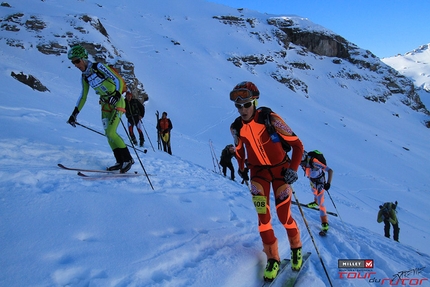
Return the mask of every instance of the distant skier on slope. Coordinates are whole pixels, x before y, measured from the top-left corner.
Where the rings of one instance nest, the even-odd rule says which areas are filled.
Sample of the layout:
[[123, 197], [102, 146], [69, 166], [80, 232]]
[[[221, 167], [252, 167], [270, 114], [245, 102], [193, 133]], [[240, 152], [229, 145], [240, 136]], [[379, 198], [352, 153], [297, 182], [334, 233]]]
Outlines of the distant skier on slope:
[[222, 150], [219, 163], [222, 167], [222, 171], [224, 176], [226, 176], [227, 171], [227, 167], [230, 171], [231, 177], [230, 175], [231, 180], [235, 180], [234, 167], [232, 161], [232, 159], [235, 155], [235, 150], [233, 145], [229, 144]]
[[[239, 166], [239, 175], [246, 181], [251, 180], [251, 191], [258, 215], [258, 226], [263, 245], [263, 250], [267, 256], [268, 261], [264, 273], [264, 280], [271, 281], [276, 277], [280, 268], [280, 257], [278, 249], [278, 242], [271, 223], [270, 190], [271, 185], [274, 192], [275, 206], [279, 220], [285, 228], [289, 240], [291, 251], [291, 266], [293, 270], [300, 270], [303, 261], [302, 254], [302, 245], [299, 228], [291, 214], [290, 208], [293, 189], [289, 186], [297, 180], [297, 172], [303, 153], [303, 144], [288, 125], [277, 115], [268, 108], [256, 108], [260, 92], [252, 82], [241, 82], [230, 92], [230, 100], [234, 102], [240, 115], [230, 127], [236, 148], [236, 156]], [[293, 148], [292, 159], [290, 160], [283, 146], [283, 141]], [[248, 167], [250, 171], [250, 179], [248, 175]]]
[[106, 65], [99, 63], [93, 63], [88, 60], [88, 53], [81, 45], [72, 46], [68, 53], [68, 58], [82, 73], [81, 81], [82, 83], [82, 91], [72, 114], [67, 122], [75, 128], [77, 116], [85, 104], [90, 87], [92, 87], [99, 96], [99, 102], [101, 106], [101, 114], [103, 127], [110, 146], [114, 154], [116, 161], [114, 165], [108, 168], [108, 170], [120, 170], [121, 174], [127, 172], [131, 167], [134, 162], [126, 145], [121, 137], [117, 134], [117, 128], [121, 119], [121, 115], [125, 112], [125, 101], [121, 94], [123, 87], [123, 82], [115, 72]]
[[[326, 208], [324, 203], [325, 201], [324, 195], [326, 190], [327, 192], [330, 188], [333, 175], [333, 170], [325, 164], [325, 160], [318, 160], [314, 155], [318, 154], [323, 155], [317, 151], [315, 151], [308, 153], [305, 150], [302, 160], [300, 164], [305, 173], [305, 175], [310, 181], [310, 186], [314, 196], [314, 200], [307, 205], [311, 208], [319, 207], [322, 230], [323, 232], [327, 232], [329, 228], [328, 218]], [[328, 178], [326, 181], [325, 172], [329, 173], [328, 174]]]
[[384, 222], [384, 233], [385, 237], [390, 238], [390, 222], [393, 227], [393, 239], [398, 242], [399, 240], [399, 233], [400, 229], [398, 223], [398, 219], [396, 215], [397, 200], [395, 203], [389, 202], [384, 203], [384, 204], [379, 206], [379, 211], [377, 217], [377, 222], [379, 223]]
[[126, 115], [128, 122], [128, 129], [130, 137], [134, 144], [137, 145], [137, 141], [136, 137], [134, 133], [134, 126], [137, 130], [139, 135], [139, 147], [143, 147], [144, 143], [143, 126], [141, 121], [145, 114], [145, 108], [143, 104], [137, 99], [133, 98], [133, 95], [130, 90], [127, 90], [126, 95]]
[[173, 127], [171, 120], [167, 117], [167, 112], [163, 112], [162, 114], [162, 118], [158, 120], [157, 126], [157, 130], [162, 142], [164, 152], [166, 152], [172, 155], [171, 144], [171, 131]]

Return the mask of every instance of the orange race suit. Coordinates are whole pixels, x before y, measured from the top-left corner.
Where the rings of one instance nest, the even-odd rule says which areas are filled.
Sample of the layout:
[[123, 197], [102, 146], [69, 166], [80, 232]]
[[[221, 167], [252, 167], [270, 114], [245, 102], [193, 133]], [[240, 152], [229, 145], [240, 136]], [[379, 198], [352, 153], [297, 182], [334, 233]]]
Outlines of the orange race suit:
[[[278, 218], [285, 228], [287, 233], [291, 249], [302, 247], [299, 230], [295, 220], [291, 215], [290, 204], [291, 206], [292, 188], [284, 180], [283, 171], [290, 168], [297, 172], [304, 150], [301, 140], [296, 136], [292, 130], [278, 115], [270, 110], [269, 118], [271, 125], [277, 133], [292, 149], [291, 160], [283, 147], [281, 141], [274, 142], [271, 138], [266, 125], [262, 110], [265, 108], [260, 108], [255, 111], [254, 117], [248, 122], [244, 122], [239, 116], [231, 126], [231, 132], [235, 141], [236, 149], [236, 156], [240, 170], [244, 170], [245, 166], [250, 169], [251, 191], [253, 197], [260, 196], [264, 196], [266, 203], [266, 211], [258, 213], [259, 230], [266, 254], [277, 253], [277, 251], [271, 251], [272, 246], [277, 246], [277, 240], [271, 223], [270, 202], [270, 186], [271, 184], [274, 192], [276, 209]], [[279, 254], [274, 256], [279, 260]]]
[[310, 181], [310, 186], [312, 191], [314, 195], [314, 200], [319, 206], [321, 222], [324, 223], [328, 223], [328, 219], [325, 204], [325, 199], [324, 197], [325, 193], [324, 184], [326, 183], [325, 172], [328, 172], [332, 169], [326, 165], [315, 158], [311, 158], [312, 162], [308, 162], [302, 167], [305, 173], [305, 175]]

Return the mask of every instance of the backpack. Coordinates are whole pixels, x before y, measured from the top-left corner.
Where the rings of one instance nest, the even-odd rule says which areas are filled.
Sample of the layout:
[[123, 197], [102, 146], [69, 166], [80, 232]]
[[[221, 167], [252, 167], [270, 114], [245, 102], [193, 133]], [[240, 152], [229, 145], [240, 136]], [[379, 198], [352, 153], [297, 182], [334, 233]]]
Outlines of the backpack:
[[383, 207], [387, 209], [389, 213], [392, 209], [395, 210], [396, 210], [397, 202], [396, 200], [396, 203], [387, 202], [383, 204]]
[[309, 164], [310, 162], [312, 166], [313, 158], [315, 158], [319, 161], [325, 165], [327, 165], [326, 160], [324, 156], [320, 151], [316, 150], [313, 151], [309, 152], [308, 153], [309, 158], [310, 156]]
[[230, 161], [233, 156], [233, 154], [229, 152], [230, 147], [232, 147], [234, 146], [230, 144], [226, 146], [222, 151], [220, 158], [220, 162], [226, 162]]
[[123, 88], [121, 92], [120, 90], [121, 94], [122, 94], [127, 91], [127, 85], [124, 79], [119, 73], [117, 69], [112, 65], [108, 65], [114, 73], [119, 79], [122, 84]]
[[[124, 79], [119, 73], [117, 69], [112, 65], [107, 65], [112, 71], [117, 78], [119, 79], [122, 84], [123, 88], [122, 91], [118, 91], [122, 94], [127, 91], [127, 87], [126, 83]], [[97, 62], [92, 64], [92, 68], [97, 74], [100, 78], [104, 79], [106, 78], [104, 74], [102, 72], [101, 73], [97, 67], [98, 63]]]
[[[267, 131], [273, 140], [274, 136], [277, 140], [281, 142], [282, 146], [282, 147], [285, 151], [287, 153], [291, 150], [291, 146], [277, 133], [275, 128], [271, 123], [270, 118], [272, 111], [270, 108], [266, 107], [260, 107], [259, 109], [258, 107], [259, 114], [257, 119], [257, 123], [264, 124], [266, 128]], [[236, 130], [238, 137], [240, 134], [240, 130], [243, 124], [242, 123], [241, 117], [240, 116], [232, 123], [231, 128]]]

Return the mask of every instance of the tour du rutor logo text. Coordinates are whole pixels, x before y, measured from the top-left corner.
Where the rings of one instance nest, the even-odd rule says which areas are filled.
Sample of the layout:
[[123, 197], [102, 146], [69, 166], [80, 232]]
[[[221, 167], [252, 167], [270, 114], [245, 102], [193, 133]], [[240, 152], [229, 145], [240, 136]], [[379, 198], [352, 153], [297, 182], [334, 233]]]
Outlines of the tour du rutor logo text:
[[373, 259], [338, 259], [339, 279], [352, 280], [365, 280], [370, 283], [374, 283], [378, 285], [387, 286], [420, 286], [424, 284], [428, 284], [428, 278], [422, 277], [422, 273], [426, 267], [411, 268], [411, 269], [399, 271], [390, 278], [386, 277], [380, 277], [371, 269], [375, 268]]
[[339, 259], [338, 262], [338, 268], [340, 268], [345, 269], [343, 268], [350, 269], [370, 269], [374, 268], [374, 260], [372, 259]]

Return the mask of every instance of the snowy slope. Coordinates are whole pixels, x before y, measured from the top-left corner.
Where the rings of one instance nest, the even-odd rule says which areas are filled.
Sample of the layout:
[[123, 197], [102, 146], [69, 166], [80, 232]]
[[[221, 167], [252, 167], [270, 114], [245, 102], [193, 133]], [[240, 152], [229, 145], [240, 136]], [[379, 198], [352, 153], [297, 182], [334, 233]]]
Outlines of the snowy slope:
[[[334, 286], [374, 286], [368, 279], [339, 278], [338, 259], [375, 259], [371, 277], [380, 280], [408, 271], [409, 279], [423, 279], [422, 286], [429, 286], [430, 266], [428, 189], [430, 182], [424, 163], [429, 156], [428, 130], [422, 123], [426, 115], [415, 112], [395, 98], [383, 104], [365, 100], [359, 92], [374, 90], [370, 82], [332, 80], [328, 77], [331, 60], [292, 52], [288, 56], [312, 64], [318, 70], [301, 72], [311, 90], [309, 98], [294, 92], [270, 78], [270, 64], [249, 69], [237, 67], [225, 60], [233, 54], [245, 54], [280, 48], [269, 40], [263, 45], [243, 29], [222, 24], [211, 18], [215, 15], [237, 15], [237, 10], [198, 0], [174, 1], [129, 1], [125, 4], [115, 2], [71, 1], [50, 0], [26, 3], [10, 1], [12, 8], [0, 7], [1, 18], [21, 11], [29, 20], [31, 15], [43, 18], [49, 27], [37, 34], [46, 42], [59, 40], [56, 36], [75, 31], [71, 24], [82, 11], [100, 19], [109, 33], [109, 41], [92, 31], [79, 35], [84, 39], [113, 45], [119, 49], [121, 56], [135, 64], [135, 71], [149, 95], [144, 125], [156, 150], [155, 111], [167, 111], [173, 123], [172, 143], [173, 157], [155, 150], [146, 142], [147, 154], [137, 153], [153, 184], [153, 191], [145, 177], [126, 179], [90, 181], [79, 177], [74, 172], [58, 169], [57, 163], [101, 169], [113, 162], [113, 156], [104, 137], [81, 127], [73, 128], [65, 123], [72, 111], [79, 93], [79, 71], [70, 64], [65, 55], [44, 55], [35, 48], [39, 38], [22, 26], [20, 32], [0, 31], [0, 74], [2, 85], [0, 111], [0, 184], [0, 286], [260, 286], [265, 260], [256, 224], [256, 215], [247, 188], [214, 172], [208, 141], [212, 139], [217, 155], [231, 140], [229, 125], [237, 116], [237, 111], [228, 99], [228, 93], [238, 81], [247, 80], [255, 81], [261, 92], [260, 105], [269, 106], [281, 115], [301, 138], [307, 150], [318, 149], [324, 152], [335, 174], [330, 194], [337, 208], [327, 196], [328, 210], [340, 213], [341, 217], [330, 217], [331, 231], [327, 238], [318, 237], [319, 215], [314, 210], [303, 210], [312, 238], [297, 207], [291, 207], [300, 227], [304, 250], [314, 253], [297, 286], [329, 286], [315, 243]], [[383, 226], [375, 221], [379, 204], [393, 200], [399, 201], [400, 244], [383, 237]], [[97, 96], [90, 91], [89, 100], [77, 119], [81, 123], [100, 132], [101, 126]], [[21, 84], [10, 76], [12, 71], [32, 74], [48, 87], [50, 92], [41, 93]], [[294, 187], [299, 201], [306, 203], [313, 199], [307, 181], [299, 171], [300, 178]], [[275, 217], [273, 222], [283, 257], [289, 257], [289, 246], [283, 229]], [[255, 17], [262, 24], [268, 16], [245, 10], [246, 17]], [[23, 44], [23, 48], [12, 47], [6, 43], [12, 38]], [[142, 173], [141, 164], [137, 161], [132, 170]], [[125, 137], [121, 125], [118, 130]]]

